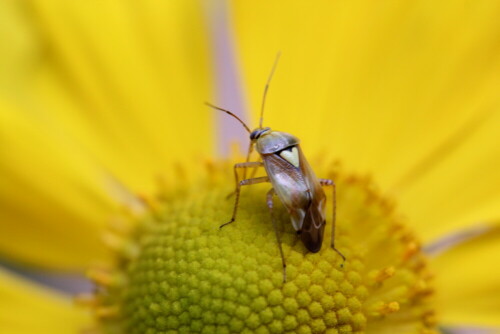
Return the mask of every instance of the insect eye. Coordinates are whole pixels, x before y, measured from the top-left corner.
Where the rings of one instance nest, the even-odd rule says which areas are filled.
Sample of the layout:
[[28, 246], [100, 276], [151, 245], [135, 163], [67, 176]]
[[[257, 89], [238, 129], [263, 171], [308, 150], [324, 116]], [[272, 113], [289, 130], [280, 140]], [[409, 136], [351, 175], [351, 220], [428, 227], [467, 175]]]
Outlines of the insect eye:
[[258, 139], [260, 137], [265, 133], [269, 132], [270, 130], [270, 128], [268, 127], [264, 128], [260, 128], [253, 131], [250, 135], [250, 139], [253, 140]]
[[257, 130], [253, 131], [250, 135], [250, 139], [253, 140], [257, 138], [258, 138], [259, 134], [259, 132], [260, 131]]

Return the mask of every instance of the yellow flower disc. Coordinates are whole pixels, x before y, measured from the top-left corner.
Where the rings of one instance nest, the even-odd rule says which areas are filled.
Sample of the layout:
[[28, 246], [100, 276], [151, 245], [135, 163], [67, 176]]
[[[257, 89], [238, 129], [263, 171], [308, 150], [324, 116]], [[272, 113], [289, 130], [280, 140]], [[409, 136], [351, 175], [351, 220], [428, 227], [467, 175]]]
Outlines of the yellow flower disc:
[[[153, 334], [164, 333], [431, 333], [435, 324], [429, 273], [418, 242], [410, 231], [395, 217], [392, 204], [380, 196], [369, 181], [348, 176], [332, 167], [329, 173], [318, 174], [335, 180], [337, 184], [337, 247], [346, 257], [345, 263], [330, 246], [331, 207], [328, 207], [327, 224], [321, 252], [313, 254], [307, 251], [292, 228], [287, 214], [280, 204], [276, 205], [276, 218], [283, 227], [282, 240], [287, 266], [287, 282], [283, 283], [281, 260], [265, 197], [269, 184], [243, 187], [237, 221], [219, 230], [220, 225], [230, 220], [235, 198], [225, 199], [234, 187], [230, 164], [216, 167], [212, 166], [206, 179], [163, 192], [154, 200], [148, 200], [149, 213], [142, 217], [129, 240], [120, 247], [122, 256], [114, 273], [99, 274], [94, 271], [93, 277], [100, 283], [96, 311], [100, 326], [105, 333]], [[326, 188], [327, 196], [331, 202], [331, 192]]]

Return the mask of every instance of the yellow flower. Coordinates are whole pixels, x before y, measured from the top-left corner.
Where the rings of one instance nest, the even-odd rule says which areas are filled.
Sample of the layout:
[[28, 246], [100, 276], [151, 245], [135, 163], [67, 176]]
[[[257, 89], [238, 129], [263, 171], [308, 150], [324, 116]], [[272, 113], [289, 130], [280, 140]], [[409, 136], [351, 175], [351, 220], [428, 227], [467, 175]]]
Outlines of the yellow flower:
[[[99, 285], [96, 294], [86, 302], [93, 304], [93, 314], [72, 305], [68, 297], [4, 269], [0, 270], [0, 331], [10, 333], [69, 333], [96, 326], [105, 332], [156, 333], [171, 331], [249, 332], [421, 333], [465, 327], [500, 329], [499, 219], [500, 214], [498, 132], [500, 121], [499, 102], [498, 3], [492, 0], [461, 3], [453, 1], [379, 2], [235, 2], [228, 5], [231, 20], [225, 28], [224, 5], [180, 0], [164, 2], [72, 2], [40, 0], [0, 4], [0, 139], [3, 145], [0, 157], [0, 253], [4, 263], [47, 271], [87, 273]], [[226, 45], [217, 47], [214, 39], [223, 38], [225, 30], [232, 32], [254, 122], [258, 117], [262, 88], [277, 50], [283, 55], [267, 101], [265, 124], [299, 136], [304, 151], [320, 177], [334, 178], [338, 188], [337, 246], [347, 257], [345, 264], [325, 243], [320, 253], [310, 254], [298, 241], [282, 208], [277, 209], [278, 220], [285, 225], [283, 245], [288, 265], [288, 282], [282, 283], [279, 252], [264, 199], [266, 188], [244, 189], [238, 221], [219, 231], [217, 227], [231, 215], [232, 203], [223, 198], [234, 187], [230, 163], [211, 160], [214, 143], [228, 129], [210, 126], [214, 113], [201, 104], [211, 97], [214, 77], [210, 55], [227, 61]], [[228, 126], [244, 131], [230, 119]]]

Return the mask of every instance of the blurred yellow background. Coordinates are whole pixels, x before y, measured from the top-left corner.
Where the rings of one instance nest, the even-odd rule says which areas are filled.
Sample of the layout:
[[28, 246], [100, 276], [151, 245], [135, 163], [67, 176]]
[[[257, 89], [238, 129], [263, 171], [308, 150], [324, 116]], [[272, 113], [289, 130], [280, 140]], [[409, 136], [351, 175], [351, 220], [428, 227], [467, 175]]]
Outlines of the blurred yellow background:
[[[246, 134], [239, 124], [202, 105], [206, 100], [235, 111], [253, 126], [257, 125], [263, 89], [277, 51], [283, 54], [269, 90], [264, 125], [298, 136], [305, 153], [315, 161], [339, 161], [346, 170], [373, 178], [383, 193], [394, 197], [399, 209], [410, 220], [423, 243], [428, 244], [464, 230], [497, 229], [500, 215], [500, 100], [500, 2], [490, 0], [468, 1], [313, 1], [207, 1], [181, 0], [165, 1], [3, 1], [0, 6], [0, 261], [15, 267], [81, 274], [92, 262], [110, 259], [99, 237], [111, 216], [125, 205], [135, 207], [138, 194], [152, 194], [157, 188], [157, 179], [171, 180], [181, 178], [180, 168], [190, 175], [200, 175], [205, 160], [226, 158], [232, 144], [247, 145]], [[488, 276], [485, 268], [493, 264], [474, 256], [476, 275]], [[491, 250], [492, 241], [484, 251], [497, 260], [499, 252]], [[498, 295], [498, 279], [488, 286]]]

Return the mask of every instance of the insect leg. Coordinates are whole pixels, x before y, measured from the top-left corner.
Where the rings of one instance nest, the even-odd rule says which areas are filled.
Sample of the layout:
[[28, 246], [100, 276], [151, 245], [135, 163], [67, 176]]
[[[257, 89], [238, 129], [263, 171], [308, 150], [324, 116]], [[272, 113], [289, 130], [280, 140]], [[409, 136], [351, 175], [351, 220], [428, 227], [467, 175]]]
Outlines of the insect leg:
[[[256, 167], [253, 167], [250, 177], [250, 178], [254, 178], [256, 173], [259, 166], [255, 166]], [[261, 166], [263, 166], [262, 158], [260, 156], [259, 159], [260, 160], [256, 161], [261, 163], [260, 167]]]
[[335, 247], [335, 238], [336, 216], [336, 186], [333, 180], [327, 179], [319, 179], [321, 185], [324, 186], [331, 186], [332, 188], [332, 219], [331, 240], [331, 246], [342, 258], [344, 262], [346, 259], [344, 255]]
[[[259, 167], [263, 166], [263, 162], [259, 161], [255, 162], [247, 162], [249, 161], [242, 163], [238, 163], [234, 165], [234, 171], [236, 188], [237, 190], [239, 181], [238, 172], [238, 168], [242, 168], [244, 170], [243, 179], [246, 179], [246, 169], [252, 167], [256, 170]], [[227, 195], [226, 199], [228, 199], [236, 193], [236, 190]], [[253, 172], [251, 177], [252, 179], [255, 173], [254, 174]]]
[[[249, 163], [250, 161], [251, 155], [253, 151], [253, 145], [252, 141], [249, 145], [248, 151], [247, 154], [246, 163]], [[246, 173], [247, 169], [245, 168], [243, 171], [243, 179], [245, 179], [247, 178]]]
[[278, 244], [281, 257], [282, 261], [283, 271], [283, 283], [287, 282], [286, 281], [286, 264], [282, 248], [281, 238], [275, 218], [273, 212], [273, 197], [275, 194], [274, 188], [271, 188], [267, 194], [267, 204], [270, 211], [272, 221]]
[[[269, 182], [269, 179], [266, 175], [265, 177], [261, 177], [249, 179], [242, 180], [237, 183], [236, 194], [235, 203], [232, 217], [230, 221], [226, 223], [221, 225], [219, 228], [221, 228], [229, 224], [234, 222], [236, 218], [237, 210], [239, 201], [240, 191], [241, 186], [250, 185], [266, 182]], [[235, 166], [235, 172], [236, 170], [236, 164]], [[246, 163], [241, 163], [244, 164]]]

